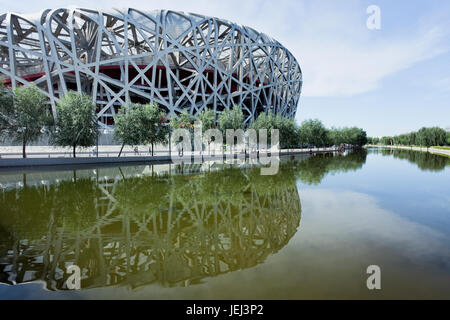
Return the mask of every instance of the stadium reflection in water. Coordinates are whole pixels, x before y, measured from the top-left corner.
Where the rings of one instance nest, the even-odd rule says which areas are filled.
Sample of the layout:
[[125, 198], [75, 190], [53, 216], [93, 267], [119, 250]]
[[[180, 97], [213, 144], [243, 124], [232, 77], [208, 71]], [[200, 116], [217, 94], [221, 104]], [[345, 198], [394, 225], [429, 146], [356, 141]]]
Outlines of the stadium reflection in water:
[[220, 168], [204, 165], [168, 165], [114, 168], [59, 172], [30, 173], [12, 187], [4, 184], [5, 189], [1, 195], [0, 282], [14, 284], [43, 280], [48, 290], [66, 290], [66, 267], [72, 264], [80, 266], [82, 276], [81, 285], [82, 289], [115, 285], [126, 285], [133, 288], [155, 283], [164, 286], [186, 286], [201, 282], [203, 278], [252, 267], [264, 262], [267, 257], [283, 248], [300, 227], [301, 207], [293, 165], [282, 164], [278, 175], [261, 177], [259, 168], [224, 166]]
[[[450, 158], [406, 150], [369, 149], [345, 153], [290, 156], [281, 158], [279, 174], [272, 176], [261, 176], [259, 167], [248, 164], [204, 164], [107, 167], [85, 170], [0, 172], [0, 299], [200, 299], [448, 299], [450, 295], [450, 210]], [[366, 268], [370, 265], [379, 265], [382, 271], [382, 290], [368, 290]], [[81, 290], [67, 290], [68, 266], [77, 264], [81, 270]]]

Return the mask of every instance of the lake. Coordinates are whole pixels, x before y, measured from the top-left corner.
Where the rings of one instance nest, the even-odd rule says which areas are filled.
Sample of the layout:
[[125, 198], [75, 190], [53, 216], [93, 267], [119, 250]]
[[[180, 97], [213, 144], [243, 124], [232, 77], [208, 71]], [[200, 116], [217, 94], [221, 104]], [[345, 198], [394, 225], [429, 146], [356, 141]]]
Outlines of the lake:
[[[351, 152], [308, 155], [282, 156], [277, 175], [263, 177], [258, 166], [250, 163], [220, 164], [206, 162], [202, 164], [169, 164], [95, 168], [79, 170], [0, 172], [0, 299], [429, 299], [450, 299], [450, 158], [406, 150], [369, 149]], [[67, 267], [74, 264], [81, 270], [81, 290], [67, 289]], [[379, 266], [381, 273], [381, 290], [369, 290], [366, 284], [369, 265]]]

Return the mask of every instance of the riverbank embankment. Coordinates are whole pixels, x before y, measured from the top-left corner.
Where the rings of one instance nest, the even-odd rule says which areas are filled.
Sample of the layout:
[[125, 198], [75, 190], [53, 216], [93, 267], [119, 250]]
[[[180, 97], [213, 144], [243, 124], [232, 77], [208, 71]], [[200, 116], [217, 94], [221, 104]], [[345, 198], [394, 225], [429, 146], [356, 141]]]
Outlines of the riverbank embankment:
[[450, 157], [450, 150], [435, 148], [432, 147], [428, 148], [424, 147], [406, 146], [402, 146], [376, 145], [368, 145], [365, 147], [378, 147], [394, 149], [400, 149], [418, 151], [424, 152], [428, 152], [433, 154], [442, 155]]
[[[68, 157], [67, 154], [60, 155], [40, 152], [38, 155], [31, 153], [27, 158], [9, 157], [2, 157], [0, 160], [0, 169], [13, 169], [31, 167], [66, 166], [107, 165], [116, 165], [135, 163], [149, 164], [178, 162], [201, 161], [227, 159], [227, 152], [210, 155], [207, 153], [200, 154], [199, 152], [186, 152], [181, 156], [171, 154], [167, 151], [158, 151], [154, 153], [158, 154], [152, 156], [150, 152], [140, 153], [139, 152], [133, 153], [128, 152], [125, 156], [117, 157], [118, 152], [111, 150], [106, 157], [89, 152], [78, 154], [76, 158]], [[337, 148], [307, 148], [302, 149], [283, 149], [279, 151], [279, 155], [311, 154], [333, 152], [338, 152]], [[253, 156], [258, 157], [271, 155], [270, 150], [260, 150], [252, 153]], [[233, 158], [238, 158], [249, 157], [249, 153], [233, 153]]]

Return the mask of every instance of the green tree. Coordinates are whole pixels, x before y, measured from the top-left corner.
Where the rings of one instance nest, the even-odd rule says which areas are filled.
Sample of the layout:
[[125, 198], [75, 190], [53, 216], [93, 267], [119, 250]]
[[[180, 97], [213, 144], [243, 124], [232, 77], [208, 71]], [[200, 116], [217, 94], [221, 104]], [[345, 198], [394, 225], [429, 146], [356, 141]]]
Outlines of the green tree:
[[192, 115], [191, 116], [185, 108], [178, 116], [172, 115], [170, 118], [170, 126], [174, 129], [182, 128], [191, 129], [193, 130], [193, 127], [195, 119]]
[[152, 148], [152, 157], [154, 154], [154, 145], [158, 143], [163, 143], [167, 142], [168, 127], [162, 123], [165, 116], [164, 112], [160, 109], [156, 103], [148, 104], [144, 105], [127, 103], [121, 108], [115, 118], [115, 128], [114, 135], [122, 144], [118, 157], [120, 157], [121, 154], [125, 145], [135, 146], [141, 144], [151, 144]]
[[[202, 126], [202, 134], [203, 134], [208, 130], [214, 128], [215, 128], [215, 114], [214, 110], [210, 109], [204, 109], [203, 111], [199, 113], [197, 117], [200, 122], [201, 120]], [[208, 142], [208, 148], [210, 148], [211, 139]]]
[[11, 89], [3, 87], [3, 82], [0, 82], [0, 139], [2, 140], [8, 136], [14, 119], [14, 95]]
[[267, 134], [270, 135], [270, 129], [272, 129], [274, 125], [274, 116], [272, 111], [270, 111], [266, 114], [265, 112], [260, 113], [256, 119], [251, 123], [250, 128], [255, 130], [257, 131], [262, 129], [266, 129], [267, 130]]
[[431, 131], [430, 134], [432, 138], [433, 145], [436, 146], [442, 146], [446, 145], [447, 136], [447, 132], [443, 129], [439, 127], [433, 127], [429, 129]]
[[91, 97], [83, 93], [78, 93], [70, 90], [67, 94], [60, 99], [56, 107], [57, 113], [57, 118], [55, 122], [55, 125], [51, 133], [50, 140], [51, 144], [59, 146], [68, 146], [73, 147], [73, 157], [76, 157], [76, 146], [87, 147], [94, 145], [98, 136], [98, 125], [95, 113], [95, 104]]
[[[193, 134], [195, 118], [190, 114], [188, 112], [185, 108], [178, 116], [174, 115], [173, 115], [169, 118], [169, 122], [170, 130], [172, 131], [181, 128], [188, 129], [191, 137], [191, 143], [193, 140]], [[182, 142], [182, 137], [179, 137], [179, 140], [174, 142], [177, 144]]]
[[282, 114], [274, 114], [271, 110], [267, 113], [260, 113], [255, 121], [253, 121], [250, 127], [258, 132], [259, 130], [263, 129], [267, 129], [267, 137], [270, 141], [271, 137], [271, 130], [275, 129], [279, 129], [280, 144], [281, 148], [290, 148], [299, 145], [298, 132], [298, 128], [296, 124], [294, 119], [290, 118], [285, 118], [280, 115]]
[[259, 114], [256, 120], [251, 123], [250, 128], [256, 130], [257, 132], [258, 137], [259, 135], [259, 130], [266, 129], [267, 131], [267, 138], [270, 142], [271, 136], [271, 130], [274, 129], [280, 129], [282, 125], [282, 120], [281, 116], [279, 117], [276, 115], [270, 110], [266, 113], [264, 112]]
[[381, 141], [385, 144], [390, 144], [389, 141], [392, 140], [393, 144], [406, 145], [411, 145], [409, 146], [417, 145], [424, 146], [428, 148], [432, 146], [443, 146], [447, 144], [447, 137], [448, 133], [443, 129], [439, 127], [424, 127], [416, 132], [412, 132], [391, 137], [383, 137]]
[[298, 137], [298, 127], [293, 118], [284, 118], [281, 123], [281, 125], [279, 129], [280, 131], [281, 148], [290, 148], [298, 146], [299, 142]]
[[327, 134], [327, 130], [320, 120], [316, 119], [304, 120], [298, 130], [299, 139], [302, 144], [314, 145], [318, 147], [326, 145], [328, 140]]
[[202, 128], [203, 132], [204, 132], [215, 127], [215, 114], [214, 110], [210, 109], [206, 109], [201, 112], [197, 115], [198, 120], [202, 122]]
[[419, 145], [427, 147], [427, 149], [434, 144], [433, 138], [431, 132], [428, 128], [424, 127], [422, 127], [417, 133], [417, 139], [416, 137], [417, 142]]
[[119, 158], [122, 152], [125, 145], [129, 145], [134, 146], [141, 144], [143, 140], [143, 131], [144, 131], [142, 119], [144, 111], [142, 107], [139, 105], [128, 103], [119, 109], [119, 111], [114, 119], [115, 123], [114, 135], [116, 139], [120, 141], [122, 145], [118, 155]]
[[342, 135], [342, 131], [339, 129], [332, 127], [334, 128], [329, 129], [327, 133], [327, 138], [329, 143], [333, 145], [339, 145], [342, 143], [343, 143]]
[[233, 129], [235, 130], [244, 128], [244, 116], [241, 108], [240, 108], [236, 105], [234, 105], [232, 109], [226, 109], [221, 113], [218, 116], [218, 127], [221, 132], [225, 135], [227, 129]]
[[168, 135], [169, 130], [168, 126], [163, 124], [164, 119], [165, 115], [164, 111], [160, 109], [156, 103], [152, 103], [143, 106], [143, 116], [141, 120], [143, 128], [143, 144], [151, 144], [152, 148], [152, 157], [154, 154], [154, 145], [158, 143], [166, 143]]
[[[244, 116], [241, 108], [236, 105], [234, 105], [232, 109], [226, 109], [221, 112], [218, 116], [218, 128], [222, 133], [225, 138], [226, 136], [226, 129], [232, 129], [236, 130], [240, 129], [244, 129]], [[233, 146], [230, 146], [230, 154], [232, 151]]]
[[393, 144], [394, 140], [393, 142], [393, 137], [389, 136], [383, 136], [381, 139], [381, 143], [384, 145], [389, 145]]
[[42, 135], [44, 126], [49, 123], [50, 116], [47, 113], [47, 96], [39, 90], [34, 84], [29, 86], [22, 86], [15, 88], [12, 93], [9, 89], [1, 88], [0, 101], [1, 104], [0, 109], [0, 133], [4, 136], [10, 137], [13, 141], [22, 143], [22, 152], [23, 158], [26, 158], [26, 145], [30, 142], [36, 141]]
[[353, 128], [350, 128], [350, 137], [351, 137], [349, 141], [350, 144], [358, 146], [364, 146], [367, 142], [367, 135], [365, 131], [363, 129], [355, 127], [351, 127]]

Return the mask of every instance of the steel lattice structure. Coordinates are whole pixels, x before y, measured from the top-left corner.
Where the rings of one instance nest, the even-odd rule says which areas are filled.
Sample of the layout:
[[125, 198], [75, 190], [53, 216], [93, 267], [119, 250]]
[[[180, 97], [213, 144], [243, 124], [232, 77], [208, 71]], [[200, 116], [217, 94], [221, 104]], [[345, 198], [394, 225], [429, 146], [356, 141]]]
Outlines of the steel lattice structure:
[[176, 115], [186, 109], [194, 116], [205, 108], [212, 108], [217, 114], [235, 104], [243, 109], [246, 124], [250, 122], [261, 112], [271, 110], [287, 117], [295, 117], [302, 84], [302, 75], [300, 67], [293, 55], [277, 41], [249, 27], [239, 25], [226, 20], [188, 13], [162, 10], [144, 12], [134, 9], [107, 11], [72, 8], [62, 8], [53, 10], [46, 10], [36, 15], [22, 15], [11, 13], [0, 15], [0, 77], [7, 84], [13, 87], [34, 83], [48, 96], [54, 115], [57, 99], [70, 89], [89, 93], [96, 101], [99, 122], [106, 127], [113, 124], [113, 118], [121, 105], [129, 101], [139, 103], [156, 102], [167, 111], [167, 116]]

